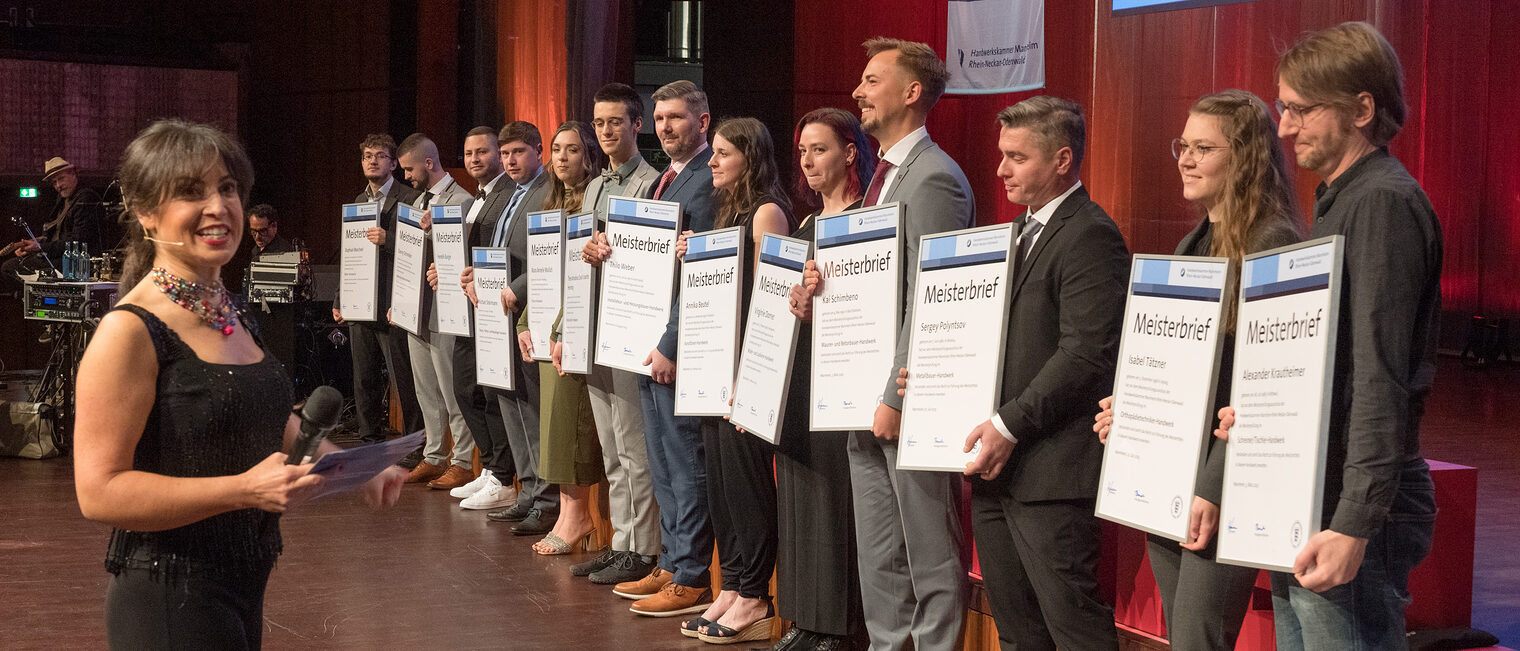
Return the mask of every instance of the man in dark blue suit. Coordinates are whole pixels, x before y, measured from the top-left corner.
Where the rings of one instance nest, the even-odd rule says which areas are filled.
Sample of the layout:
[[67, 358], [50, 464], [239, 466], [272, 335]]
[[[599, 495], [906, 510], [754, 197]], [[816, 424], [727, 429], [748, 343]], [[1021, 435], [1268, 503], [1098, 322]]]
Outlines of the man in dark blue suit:
[[[702, 437], [702, 418], [674, 415], [674, 388], [679, 296], [673, 297], [669, 322], [656, 348], [650, 351], [644, 363], [650, 370], [649, 377], [638, 377], [650, 473], [660, 514], [662, 553], [655, 569], [643, 579], [618, 584], [613, 591], [624, 598], [637, 599], [630, 610], [641, 615], [666, 616], [703, 611], [711, 601], [709, 566], [712, 558], [713, 536], [709, 518]], [[682, 80], [665, 85], [653, 93], [655, 130], [671, 163], [663, 172], [651, 198], [681, 203], [684, 229], [699, 233], [714, 228], [713, 187], [707, 133], [710, 121], [706, 94], [691, 82]], [[586, 247], [585, 258], [596, 265], [611, 251], [600, 233], [597, 242]]]

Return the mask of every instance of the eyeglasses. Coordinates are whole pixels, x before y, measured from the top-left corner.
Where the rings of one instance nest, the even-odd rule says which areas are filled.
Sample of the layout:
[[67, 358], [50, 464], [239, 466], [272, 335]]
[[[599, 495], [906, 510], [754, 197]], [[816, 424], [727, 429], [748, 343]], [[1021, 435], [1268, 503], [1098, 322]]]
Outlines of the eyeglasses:
[[610, 127], [614, 129], [619, 129], [623, 127], [626, 122], [623, 118], [614, 117], [612, 118], [602, 119], [598, 118], [593, 120], [592, 125], [595, 129], [601, 129], [605, 127]]
[[1228, 146], [1211, 146], [1194, 143], [1190, 144], [1182, 138], [1177, 138], [1171, 141], [1171, 152], [1175, 159], [1180, 160], [1185, 156], [1193, 156], [1195, 160], [1203, 160], [1212, 152], [1216, 150], [1229, 150]]
[[362, 155], [362, 162], [369, 162], [375, 160], [379, 160], [390, 159], [391, 157], [388, 153], [382, 152], [367, 152]]
[[259, 235], [264, 235], [269, 234], [273, 230], [272, 227], [256, 228], [251, 228], [250, 226], [249, 230], [254, 234]]
[[1280, 121], [1288, 121], [1291, 115], [1293, 127], [1302, 127], [1308, 115], [1319, 108], [1325, 105], [1325, 103], [1317, 103], [1305, 106], [1288, 103], [1279, 98], [1274, 101], [1274, 107]]

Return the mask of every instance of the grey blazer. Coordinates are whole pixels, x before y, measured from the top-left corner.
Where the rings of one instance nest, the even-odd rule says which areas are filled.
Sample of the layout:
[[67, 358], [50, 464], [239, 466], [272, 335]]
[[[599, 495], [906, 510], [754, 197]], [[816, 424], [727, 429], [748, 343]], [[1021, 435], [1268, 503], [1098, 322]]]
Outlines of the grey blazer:
[[898, 369], [906, 366], [911, 337], [908, 306], [914, 301], [920, 237], [924, 235], [967, 228], [975, 223], [975, 200], [970, 185], [958, 164], [926, 136], [912, 147], [892, 184], [878, 203], [901, 202], [904, 225], [903, 251], [900, 258], [905, 266], [902, 275], [901, 325], [893, 364], [882, 397], [884, 403], [896, 409], [902, 409], [902, 398], [897, 393]]
[[[462, 187], [450, 176], [447, 183], [441, 192], [432, 198], [429, 206], [448, 205], [460, 205], [463, 213], [467, 215], [474, 196]], [[438, 332], [438, 316], [432, 305], [435, 292], [425, 293], [424, 309], [428, 312], [427, 326], [428, 332]], [[413, 204], [414, 208], [423, 209], [424, 195], [425, 190], [419, 192], [417, 197]], [[427, 264], [432, 262], [433, 254], [429, 239], [424, 262], [424, 269]]]

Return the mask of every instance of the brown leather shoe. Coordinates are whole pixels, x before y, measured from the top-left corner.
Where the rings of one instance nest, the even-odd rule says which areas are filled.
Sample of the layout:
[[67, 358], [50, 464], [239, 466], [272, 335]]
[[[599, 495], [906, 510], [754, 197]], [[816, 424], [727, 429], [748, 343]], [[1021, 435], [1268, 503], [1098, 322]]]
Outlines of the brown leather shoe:
[[474, 479], [474, 473], [468, 468], [456, 465], [450, 465], [448, 469], [439, 477], [431, 481], [426, 485], [431, 489], [450, 489], [465, 485]]
[[659, 593], [662, 588], [673, 581], [673, 574], [656, 566], [648, 575], [639, 580], [620, 583], [614, 586], [613, 593], [623, 598], [637, 600], [652, 597]]
[[640, 615], [655, 617], [667, 617], [704, 611], [712, 601], [711, 591], [707, 588], [690, 587], [672, 582], [665, 585], [658, 594], [635, 602], [630, 606], [630, 611]]
[[445, 468], [441, 465], [437, 465], [422, 461], [412, 470], [405, 481], [405, 483], [420, 483], [429, 482], [442, 476], [445, 472]]

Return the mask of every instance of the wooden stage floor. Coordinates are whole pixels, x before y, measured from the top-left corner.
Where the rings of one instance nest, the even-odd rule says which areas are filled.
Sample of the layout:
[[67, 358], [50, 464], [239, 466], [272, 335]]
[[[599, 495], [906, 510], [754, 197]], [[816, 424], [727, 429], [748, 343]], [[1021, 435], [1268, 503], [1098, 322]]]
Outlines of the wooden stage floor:
[[[486, 521], [483, 512], [460, 511], [446, 493], [408, 485], [398, 508], [373, 512], [352, 499], [338, 498], [308, 505], [284, 518], [285, 552], [271, 580], [265, 605], [265, 648], [596, 649], [627, 651], [708, 647], [676, 633], [677, 619], [643, 619], [627, 612], [628, 601], [613, 596], [607, 588], [569, 577], [568, 565], [590, 556], [538, 557], [529, 548], [533, 538], [511, 537], [505, 525]], [[0, 647], [11, 649], [104, 649], [102, 606], [107, 576], [102, 566], [108, 528], [82, 519], [74, 498], [71, 463], [66, 459], [40, 461], [0, 458]], [[1520, 499], [1520, 427], [1515, 417], [1520, 396], [1520, 367], [1468, 370], [1452, 359], [1443, 359], [1435, 396], [1424, 424], [1423, 446], [1427, 457], [1478, 467], [1478, 522], [1473, 623], [1513, 647], [1520, 641]]]

